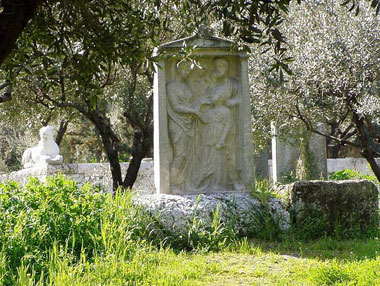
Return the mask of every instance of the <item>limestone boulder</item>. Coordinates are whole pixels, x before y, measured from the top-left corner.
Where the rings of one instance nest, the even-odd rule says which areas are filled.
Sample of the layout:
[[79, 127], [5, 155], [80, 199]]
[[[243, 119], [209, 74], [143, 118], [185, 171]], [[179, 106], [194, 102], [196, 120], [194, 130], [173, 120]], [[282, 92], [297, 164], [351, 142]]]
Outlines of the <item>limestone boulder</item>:
[[267, 202], [265, 206], [257, 199], [252, 197], [250, 194], [241, 192], [233, 193], [219, 193], [203, 195], [183, 195], [185, 196], [163, 194], [149, 195], [138, 195], [134, 197], [134, 202], [142, 207], [152, 215], [156, 217], [161, 225], [167, 230], [175, 234], [179, 234], [186, 233], [189, 227], [194, 221], [194, 219], [205, 227], [211, 227], [215, 211], [219, 212], [219, 219], [227, 225], [232, 224], [238, 234], [245, 235], [256, 231], [257, 220], [264, 215], [269, 214], [282, 231], [286, 231], [290, 228], [289, 219], [289, 214], [283, 207], [281, 202], [275, 198], [270, 198]]
[[312, 222], [316, 223], [325, 221], [324, 230], [330, 233], [334, 232], [338, 227], [345, 230], [356, 229], [366, 230], [369, 228], [378, 226], [378, 190], [375, 184], [367, 180], [347, 180], [345, 181], [307, 181], [297, 182], [286, 185], [281, 185], [277, 188], [277, 192], [280, 196], [285, 208], [291, 215], [291, 221], [297, 227], [301, 227], [307, 222]]

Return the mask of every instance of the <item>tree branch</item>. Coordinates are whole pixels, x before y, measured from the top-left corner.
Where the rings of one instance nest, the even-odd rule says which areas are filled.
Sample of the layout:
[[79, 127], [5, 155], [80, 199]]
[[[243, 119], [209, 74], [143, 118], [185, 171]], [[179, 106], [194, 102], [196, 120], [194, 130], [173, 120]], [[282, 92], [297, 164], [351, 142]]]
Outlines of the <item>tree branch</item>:
[[343, 139], [327, 134], [321, 132], [313, 128], [312, 125], [302, 113], [300, 110], [298, 105], [296, 105], [296, 109], [298, 114], [297, 118], [304, 122], [308, 131], [318, 134], [327, 138], [330, 139], [334, 140], [341, 143], [341, 144], [345, 144], [356, 147], [356, 148], [360, 148], [360, 145], [350, 141]]

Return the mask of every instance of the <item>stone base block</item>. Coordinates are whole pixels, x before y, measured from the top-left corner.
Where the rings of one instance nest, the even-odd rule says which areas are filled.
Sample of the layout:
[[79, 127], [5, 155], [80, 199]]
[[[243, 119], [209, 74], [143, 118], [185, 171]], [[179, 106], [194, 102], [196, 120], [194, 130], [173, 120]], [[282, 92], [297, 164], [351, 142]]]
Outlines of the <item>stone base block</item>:
[[[163, 194], [149, 195], [139, 195], [133, 198], [135, 203], [141, 206], [150, 213], [158, 218], [159, 222], [163, 226], [169, 231], [176, 234], [186, 233], [190, 224], [192, 223], [194, 218], [202, 223], [206, 227], [210, 227], [212, 223], [214, 213], [219, 210], [219, 218], [227, 224], [232, 223], [238, 233], [242, 235], [246, 235], [255, 230], [255, 223], [257, 224], [258, 213], [265, 211], [260, 201], [254, 198], [249, 193], [217, 193], [219, 194], [195, 195], [187, 195], [183, 196]], [[289, 221], [289, 213], [285, 211], [280, 201], [274, 198], [270, 198], [268, 202], [268, 207], [270, 214], [275, 222], [279, 224], [280, 229], [284, 231], [288, 230], [290, 226]]]
[[360, 229], [364, 231], [369, 228], [378, 226], [378, 189], [373, 183], [367, 180], [348, 180], [346, 181], [310, 181], [296, 182], [291, 184], [279, 186], [277, 190], [285, 207], [290, 213], [292, 218], [291, 221], [296, 227], [301, 227], [308, 223], [312, 222], [316, 223], [324, 222], [324, 230], [331, 234], [339, 228], [341, 230], [350, 231], [350, 229]]

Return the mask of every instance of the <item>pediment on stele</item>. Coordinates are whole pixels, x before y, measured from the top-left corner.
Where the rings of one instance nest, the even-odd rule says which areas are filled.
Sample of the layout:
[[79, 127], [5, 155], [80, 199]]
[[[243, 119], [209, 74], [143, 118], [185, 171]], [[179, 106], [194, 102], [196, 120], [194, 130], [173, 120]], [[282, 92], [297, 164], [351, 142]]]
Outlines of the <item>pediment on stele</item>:
[[189, 46], [196, 46], [199, 48], [222, 48], [226, 49], [227, 48], [231, 48], [234, 43], [234, 42], [229, 40], [213, 36], [201, 37], [198, 35], [194, 35], [192, 36], [180, 39], [160, 45], [159, 49], [162, 50], [174, 48], [182, 48], [184, 45]]

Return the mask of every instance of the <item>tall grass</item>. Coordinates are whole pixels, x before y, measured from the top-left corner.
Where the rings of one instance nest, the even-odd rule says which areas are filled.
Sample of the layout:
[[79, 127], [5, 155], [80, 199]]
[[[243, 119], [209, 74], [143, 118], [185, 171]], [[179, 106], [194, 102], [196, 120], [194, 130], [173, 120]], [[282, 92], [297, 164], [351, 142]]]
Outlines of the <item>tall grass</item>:
[[133, 204], [130, 192], [118, 192], [113, 196], [92, 188], [88, 185], [79, 188], [75, 182], [66, 179], [62, 176], [48, 178], [45, 184], [33, 178], [23, 189], [13, 182], [0, 184], [0, 224], [2, 228], [0, 235], [0, 285], [93, 285], [120, 285], [106, 281], [118, 279], [130, 285], [148, 285], [152, 275], [169, 283], [164, 285], [178, 285], [186, 280], [183, 276], [171, 282], [157, 274], [151, 274], [166, 259], [175, 259], [174, 251], [178, 252], [183, 249], [201, 251], [219, 250], [234, 243], [237, 238], [235, 231], [222, 222], [217, 211], [214, 215], [212, 226], [206, 226], [196, 218], [188, 224], [188, 232], [181, 236], [177, 236], [168, 232], [159, 225], [156, 219], [139, 207]]
[[[42, 183], [32, 178], [25, 188], [21, 188], [15, 183], [0, 184], [0, 224], [2, 228], [0, 235], [0, 285], [29, 285], [25, 279], [36, 281], [43, 281], [49, 278], [58, 258], [57, 249], [65, 249], [63, 259], [69, 266], [77, 262], [94, 261], [101, 256], [113, 256], [128, 261], [133, 255], [133, 249], [144, 243], [152, 235], [151, 228], [155, 219], [143, 214], [142, 210], [132, 205], [130, 195], [117, 193], [115, 197], [95, 190], [88, 185], [79, 188], [74, 182], [59, 176], [49, 178], [46, 183]], [[151, 243], [156, 243], [156, 237], [152, 237]]]

